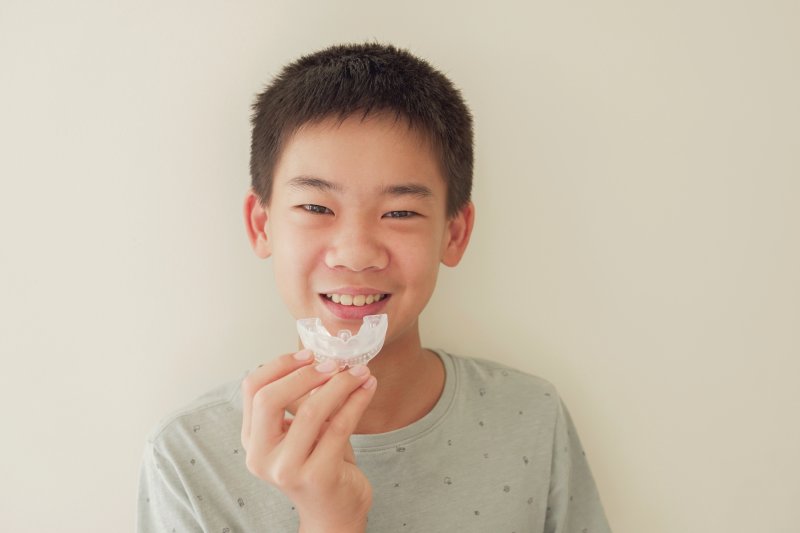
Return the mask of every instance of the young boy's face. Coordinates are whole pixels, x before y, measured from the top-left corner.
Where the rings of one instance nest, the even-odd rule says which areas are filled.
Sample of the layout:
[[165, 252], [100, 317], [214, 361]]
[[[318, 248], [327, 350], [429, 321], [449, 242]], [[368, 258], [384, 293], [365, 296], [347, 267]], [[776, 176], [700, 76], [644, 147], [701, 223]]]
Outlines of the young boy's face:
[[259, 257], [272, 256], [278, 289], [294, 318], [320, 317], [331, 334], [343, 328], [356, 333], [365, 315], [387, 313], [390, 319], [385, 345], [417, 336], [417, 319], [433, 292], [440, 262], [453, 267], [460, 259], [466, 247], [472, 227], [473, 210], [471, 203], [452, 219], [446, 216], [446, 185], [434, 153], [421, 135], [409, 129], [406, 122], [382, 115], [371, 116], [363, 120], [359, 114], [339, 124], [333, 119], [304, 126], [286, 143], [274, 172], [272, 195], [268, 206], [262, 211], [256, 202], [246, 200], [245, 213], [250, 222], [251, 241]]

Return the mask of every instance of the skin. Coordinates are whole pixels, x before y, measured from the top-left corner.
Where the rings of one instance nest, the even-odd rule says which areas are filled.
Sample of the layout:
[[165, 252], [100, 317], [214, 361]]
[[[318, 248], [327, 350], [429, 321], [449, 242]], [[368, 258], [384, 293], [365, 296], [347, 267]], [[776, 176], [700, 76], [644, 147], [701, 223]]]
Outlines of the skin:
[[[249, 471], [283, 491], [296, 504], [302, 531], [363, 531], [372, 499], [370, 483], [356, 465], [349, 439], [350, 435], [387, 432], [408, 425], [428, 413], [439, 398], [444, 384], [444, 370], [437, 356], [421, 346], [417, 319], [433, 293], [440, 264], [456, 266], [466, 249], [474, 222], [474, 206], [469, 202], [454, 217], [446, 217], [446, 186], [437, 159], [424, 138], [393, 117], [374, 115], [367, 118], [351, 117], [340, 124], [331, 119], [303, 126], [286, 144], [275, 170], [272, 196], [264, 207], [250, 189], [244, 199], [244, 214], [248, 237], [258, 258], [272, 258], [277, 285], [285, 303], [294, 318], [320, 317], [328, 331], [357, 330], [362, 319], [344, 316], [323, 294], [333, 292], [378, 292], [389, 296], [375, 306], [390, 319], [383, 350], [368, 365], [340, 372], [315, 365], [306, 350], [271, 360], [245, 378], [242, 439]], [[285, 410], [295, 414], [294, 421], [284, 420]]]

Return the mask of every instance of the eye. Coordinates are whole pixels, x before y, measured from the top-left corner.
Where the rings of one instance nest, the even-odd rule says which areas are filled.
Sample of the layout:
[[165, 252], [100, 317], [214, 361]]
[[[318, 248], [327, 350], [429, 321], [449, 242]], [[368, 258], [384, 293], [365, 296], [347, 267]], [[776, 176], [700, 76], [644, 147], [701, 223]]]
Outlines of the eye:
[[384, 217], [389, 218], [410, 218], [418, 215], [418, 213], [412, 211], [404, 210], [399, 210], [395, 211], [391, 211], [385, 214]]
[[300, 207], [306, 211], [315, 214], [323, 215], [326, 214], [334, 214], [331, 210], [326, 207], [315, 204], [302, 204]]

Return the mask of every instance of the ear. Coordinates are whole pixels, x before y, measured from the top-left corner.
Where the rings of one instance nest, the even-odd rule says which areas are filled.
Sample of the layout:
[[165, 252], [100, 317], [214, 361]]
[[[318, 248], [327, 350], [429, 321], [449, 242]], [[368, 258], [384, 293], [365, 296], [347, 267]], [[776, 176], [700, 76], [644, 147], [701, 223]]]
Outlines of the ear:
[[269, 257], [272, 253], [271, 243], [267, 234], [268, 213], [266, 207], [261, 205], [258, 195], [250, 188], [245, 196], [243, 210], [247, 234], [252, 248], [258, 257], [264, 259]]
[[468, 202], [465, 206], [461, 208], [457, 214], [447, 220], [442, 250], [441, 262], [449, 267], [454, 267], [459, 263], [467, 247], [472, 231], [474, 223], [475, 212], [474, 203]]

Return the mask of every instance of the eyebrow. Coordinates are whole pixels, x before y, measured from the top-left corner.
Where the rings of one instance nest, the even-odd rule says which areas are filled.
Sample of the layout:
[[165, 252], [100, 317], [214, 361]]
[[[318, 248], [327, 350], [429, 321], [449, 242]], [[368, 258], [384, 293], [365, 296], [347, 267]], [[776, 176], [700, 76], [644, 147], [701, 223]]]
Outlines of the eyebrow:
[[381, 194], [392, 196], [411, 196], [424, 199], [433, 197], [433, 192], [429, 187], [418, 184], [403, 184], [401, 185], [390, 185], [381, 189]]
[[[407, 184], [387, 185], [378, 192], [382, 195], [399, 197], [404, 196], [411, 196], [424, 199], [433, 197], [433, 192], [429, 187], [419, 184], [411, 183]], [[295, 177], [289, 180], [287, 186], [297, 189], [306, 189], [310, 188], [324, 191], [339, 192], [343, 192], [344, 188], [338, 184], [316, 177], [303, 175]]]
[[312, 188], [327, 191], [342, 192], [342, 187], [332, 182], [310, 176], [298, 176], [289, 180], [287, 185], [293, 188], [302, 189]]

